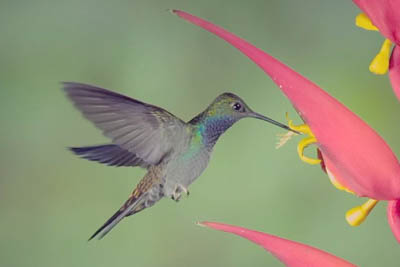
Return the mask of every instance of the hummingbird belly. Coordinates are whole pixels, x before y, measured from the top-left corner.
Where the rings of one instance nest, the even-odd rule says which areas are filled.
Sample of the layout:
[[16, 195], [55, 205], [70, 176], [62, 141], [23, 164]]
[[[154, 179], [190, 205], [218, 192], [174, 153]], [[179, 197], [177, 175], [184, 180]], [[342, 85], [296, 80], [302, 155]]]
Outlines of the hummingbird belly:
[[210, 154], [206, 149], [200, 149], [196, 151], [191, 153], [186, 153], [180, 156], [178, 160], [169, 163], [166, 169], [165, 182], [164, 193], [165, 191], [165, 196], [169, 197], [175, 193], [177, 188], [182, 187], [185, 191], [193, 181], [198, 178], [208, 165]]

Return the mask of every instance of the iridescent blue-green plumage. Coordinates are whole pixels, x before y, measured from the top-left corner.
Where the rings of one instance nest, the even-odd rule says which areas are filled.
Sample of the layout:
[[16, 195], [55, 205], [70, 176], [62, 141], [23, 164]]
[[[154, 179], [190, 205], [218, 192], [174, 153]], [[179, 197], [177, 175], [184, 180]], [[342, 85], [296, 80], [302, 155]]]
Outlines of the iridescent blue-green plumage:
[[89, 85], [69, 82], [64, 84], [64, 89], [67, 95], [87, 119], [93, 122], [95, 126], [102, 130], [104, 135], [112, 140], [111, 144], [83, 147], [75, 147], [70, 150], [83, 158], [112, 166], [139, 166], [148, 170], [147, 174], [142, 179], [121, 208], [101, 227], [92, 235], [91, 239], [97, 235], [101, 238], [105, 235], [120, 221], [125, 217], [136, 213], [154, 204], [164, 196], [178, 201], [183, 193], [188, 193], [187, 187], [206, 169], [213, 148], [219, 137], [238, 120], [247, 117], [251, 117], [264, 120], [286, 129], [291, 130], [286, 126], [252, 111], [241, 98], [231, 93], [225, 93], [219, 96], [209, 105], [207, 109], [186, 123], [164, 109], [97, 87]]

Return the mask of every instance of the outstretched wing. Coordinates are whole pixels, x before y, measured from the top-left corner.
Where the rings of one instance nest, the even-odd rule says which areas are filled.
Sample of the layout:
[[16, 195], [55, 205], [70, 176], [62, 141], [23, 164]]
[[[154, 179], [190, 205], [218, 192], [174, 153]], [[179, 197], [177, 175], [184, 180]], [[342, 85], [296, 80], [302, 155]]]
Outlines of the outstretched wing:
[[86, 118], [93, 122], [95, 126], [102, 130], [104, 135], [112, 139], [113, 143], [135, 154], [149, 164], [158, 164], [173, 148], [174, 144], [179, 144], [180, 140], [186, 133], [186, 126], [184, 122], [165, 110], [113, 92], [108, 90], [85, 84], [69, 82], [63, 83], [67, 95]]
[[89, 160], [94, 161], [111, 166], [128, 166], [132, 167], [139, 166], [144, 168], [148, 168], [149, 164], [145, 162], [135, 154], [123, 149], [117, 145], [113, 144], [102, 145], [81, 147], [71, 147], [69, 148], [72, 152], [81, 157]]

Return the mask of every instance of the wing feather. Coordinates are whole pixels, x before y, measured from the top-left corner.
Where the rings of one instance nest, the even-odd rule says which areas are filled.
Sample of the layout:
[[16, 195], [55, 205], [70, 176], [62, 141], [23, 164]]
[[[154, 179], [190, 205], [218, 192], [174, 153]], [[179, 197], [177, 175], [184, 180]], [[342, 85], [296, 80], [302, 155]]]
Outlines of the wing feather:
[[173, 148], [186, 134], [186, 123], [165, 110], [155, 106], [97, 87], [79, 83], [67, 82], [63, 84], [67, 95], [87, 119], [94, 123], [95, 126], [102, 130], [104, 135], [112, 139], [112, 142], [133, 153], [148, 164], [158, 164]]

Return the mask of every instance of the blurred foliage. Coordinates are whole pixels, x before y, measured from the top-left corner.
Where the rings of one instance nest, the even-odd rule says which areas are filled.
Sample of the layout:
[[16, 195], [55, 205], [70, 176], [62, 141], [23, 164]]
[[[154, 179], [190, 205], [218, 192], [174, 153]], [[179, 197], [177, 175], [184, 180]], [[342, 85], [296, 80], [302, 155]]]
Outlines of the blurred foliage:
[[378, 131], [396, 153], [400, 150], [398, 114], [400, 106], [391, 89], [387, 76], [374, 76], [368, 72], [368, 64], [378, 50], [382, 36], [354, 27], [354, 18], [358, 11], [351, 1], [295, 1], [285, 0], [251, 1], [228, 0], [182, 1], [175, 0], [65, 1], [18, 1], [2, 0], [0, 8], [0, 117], [2, 122], [0, 194], [0, 265], [5, 266], [239, 266], [264, 266], [279, 265], [278, 261], [254, 245], [235, 237], [197, 227], [194, 223], [199, 220], [215, 220], [267, 232], [315, 246], [363, 266], [398, 266], [399, 248], [386, 222], [385, 203], [380, 203], [363, 225], [352, 229], [344, 220], [344, 212], [363, 200], [334, 189], [321, 169], [304, 164], [297, 158], [295, 140], [276, 152], [274, 147], [279, 129], [256, 120], [243, 120], [227, 132], [216, 146], [209, 168], [191, 187], [191, 196], [179, 203], [166, 199], [155, 206], [123, 221], [104, 240], [87, 243], [86, 239], [122, 204], [145, 171], [134, 168], [114, 168], [79, 159], [65, 149], [69, 146], [89, 145], [107, 142], [106, 138], [76, 111], [60, 90], [60, 81], [77, 81], [98, 85], [165, 108], [183, 119], [188, 120], [205, 108], [216, 95], [225, 91], [231, 91], [243, 97], [254, 110], [281, 121], [285, 120], [284, 114], [287, 110], [295, 117], [293, 108], [267, 76], [245, 57], [216, 37], [181, 20], [166, 11], [170, 8], [179, 8], [210, 20], [241, 36], [285, 62], [318, 84], [345, 104]]

